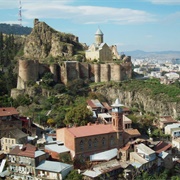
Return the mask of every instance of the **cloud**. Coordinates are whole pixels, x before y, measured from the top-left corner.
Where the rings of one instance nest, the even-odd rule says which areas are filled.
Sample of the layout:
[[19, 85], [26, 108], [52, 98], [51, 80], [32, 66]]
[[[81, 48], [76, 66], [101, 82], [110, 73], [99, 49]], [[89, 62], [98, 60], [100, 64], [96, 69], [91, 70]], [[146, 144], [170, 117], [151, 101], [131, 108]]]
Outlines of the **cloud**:
[[145, 0], [148, 1], [154, 4], [158, 4], [171, 5], [180, 5], [180, 0]]
[[[47, 3], [42, 3], [38, 2], [28, 3], [24, 4], [23, 9], [23, 16], [28, 19], [41, 18], [49, 18], [66, 19], [71, 21], [75, 23], [88, 24], [101, 24], [105, 23], [122, 24], [133, 24], [151, 22], [155, 21], [155, 16], [145, 11], [129, 9], [127, 8], [114, 8], [110, 7], [90, 6], [76, 6], [68, 5], [58, 1], [53, 1], [53, 3], [48, 1], [44, 1]], [[72, 1], [68, 1], [69, 4]]]
[[[34, 0], [21, 0], [21, 3], [22, 7], [26, 7], [26, 9], [29, 5], [29, 8], [32, 8], [36, 6], [39, 8], [40, 8], [44, 5], [53, 4], [59, 5], [68, 4], [74, 2], [74, 0], [38, 0], [38, 2], [34, 2]], [[0, 9], [13, 9], [17, 8], [18, 10], [19, 6], [19, 0], [0, 0]]]
[[18, 5], [18, 0], [0, 0], [0, 9], [12, 9], [20, 7]]

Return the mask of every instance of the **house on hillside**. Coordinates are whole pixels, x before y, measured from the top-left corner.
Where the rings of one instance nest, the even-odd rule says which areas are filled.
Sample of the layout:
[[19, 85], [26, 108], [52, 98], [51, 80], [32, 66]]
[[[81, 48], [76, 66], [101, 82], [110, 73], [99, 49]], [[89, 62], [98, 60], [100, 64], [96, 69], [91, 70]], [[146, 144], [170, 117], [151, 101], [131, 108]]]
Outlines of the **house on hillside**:
[[132, 151], [130, 154], [130, 160], [132, 163], [132, 165], [136, 167], [139, 172], [146, 171], [150, 169], [155, 165], [156, 165], [157, 158], [156, 155], [155, 151], [150, 148], [144, 144], [143, 143], [139, 143], [141, 144], [135, 145], [135, 149], [133, 153]]
[[46, 161], [42, 161], [35, 169], [36, 169], [37, 179], [40, 180], [60, 180], [64, 179], [71, 170], [73, 170], [73, 165], [66, 164], [61, 162], [52, 161], [44, 160]]
[[25, 144], [27, 145], [20, 146], [16, 146], [11, 150], [7, 156], [7, 158], [9, 169], [11, 176], [12, 179], [21, 179], [34, 180], [36, 176], [36, 172], [35, 169], [44, 159], [45, 161], [47, 156], [45, 152], [39, 150], [38, 151], [36, 147], [30, 144]]
[[18, 128], [20, 131], [22, 128], [22, 123], [19, 119], [19, 114], [15, 108], [13, 107], [3, 107], [5, 108], [0, 108], [0, 138], [4, 137], [8, 137], [10, 132], [13, 130]]
[[164, 127], [170, 124], [177, 123], [177, 121], [173, 118], [170, 116], [161, 116], [158, 121], [158, 127], [162, 129], [164, 129]]

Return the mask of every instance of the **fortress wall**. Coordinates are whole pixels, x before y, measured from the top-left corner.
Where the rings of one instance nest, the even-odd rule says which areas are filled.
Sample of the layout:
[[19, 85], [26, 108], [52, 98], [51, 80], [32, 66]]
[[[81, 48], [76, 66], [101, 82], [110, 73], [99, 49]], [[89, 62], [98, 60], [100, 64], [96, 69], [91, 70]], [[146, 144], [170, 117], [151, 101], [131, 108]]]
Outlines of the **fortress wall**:
[[82, 79], [89, 79], [89, 64], [87, 63], [79, 63], [79, 77]]
[[67, 81], [73, 81], [74, 79], [78, 79], [79, 77], [79, 63], [75, 62], [77, 61], [72, 62], [71, 60], [71, 62], [67, 61], [66, 64], [67, 77]]
[[123, 70], [122, 74], [123, 78], [124, 79], [131, 79], [132, 77], [132, 71], [133, 73], [132, 67], [132, 63], [130, 62], [129, 62], [122, 64]]
[[18, 79], [17, 88], [20, 89], [24, 89], [26, 85], [25, 86], [25, 82], [31, 81], [29, 80], [36, 81], [38, 78], [39, 66], [39, 62], [34, 60], [19, 60], [19, 68], [18, 77], [19, 75]]
[[55, 82], [58, 82], [58, 65], [56, 64], [52, 64], [51, 66], [50, 64], [49, 70], [50, 68], [50, 72], [53, 74], [53, 78]]
[[121, 81], [121, 66], [117, 64], [111, 64], [111, 71], [110, 78], [111, 76], [110, 80], [115, 81]]
[[94, 78], [95, 82], [100, 82], [100, 64], [94, 64]]
[[68, 82], [67, 78], [67, 74], [66, 63], [65, 62], [61, 62], [60, 64], [59, 71], [60, 75], [59, 73], [60, 77], [60, 81], [65, 84], [67, 84], [67, 80]]
[[89, 79], [93, 82], [95, 82], [95, 78], [94, 69], [94, 64], [89, 64]]
[[110, 79], [110, 65], [108, 64], [101, 64], [100, 67], [100, 81], [103, 82], [108, 82]]

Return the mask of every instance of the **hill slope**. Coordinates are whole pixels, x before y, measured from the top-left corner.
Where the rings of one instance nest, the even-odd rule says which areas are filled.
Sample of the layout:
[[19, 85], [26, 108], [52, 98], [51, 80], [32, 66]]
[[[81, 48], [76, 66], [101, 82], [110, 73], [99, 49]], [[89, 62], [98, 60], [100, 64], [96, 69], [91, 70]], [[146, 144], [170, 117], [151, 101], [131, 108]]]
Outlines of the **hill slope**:
[[1, 24], [0, 25], [0, 32], [5, 33], [3, 34], [8, 34], [23, 35], [27, 35], [31, 33], [32, 29], [33, 28], [28, 27], [24, 27], [17, 24], [13, 24], [13, 25], [3, 23]]

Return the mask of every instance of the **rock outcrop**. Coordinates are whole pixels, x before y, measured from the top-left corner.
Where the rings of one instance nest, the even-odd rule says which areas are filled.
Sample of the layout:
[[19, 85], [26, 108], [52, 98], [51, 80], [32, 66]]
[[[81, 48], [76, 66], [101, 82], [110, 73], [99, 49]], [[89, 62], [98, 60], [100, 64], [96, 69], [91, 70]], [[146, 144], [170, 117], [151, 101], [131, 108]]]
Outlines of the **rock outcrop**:
[[42, 60], [43, 59], [49, 57], [71, 57], [73, 56], [75, 52], [75, 48], [78, 49], [82, 49], [82, 45], [78, 42], [78, 37], [74, 36], [75, 35], [59, 32], [55, 30], [49, 26], [44, 22], [40, 22], [37, 18], [34, 21], [34, 27], [32, 30], [31, 34], [27, 36], [25, 43], [24, 50], [24, 56], [25, 58]]
[[109, 102], [113, 102], [117, 97], [119, 97], [124, 105], [129, 107], [133, 107], [135, 104], [139, 106], [139, 108], [144, 110], [146, 112], [151, 112], [155, 114], [160, 116], [165, 115], [170, 115], [174, 117], [175, 118], [180, 117], [180, 103], [176, 102], [168, 102], [164, 100], [163, 100], [159, 97], [158, 99], [158, 94], [156, 97], [152, 98], [145, 93], [143, 93], [139, 91], [125, 91], [120, 88], [107, 87], [103, 86], [92, 90], [95, 92], [98, 92], [105, 96], [108, 100]]

